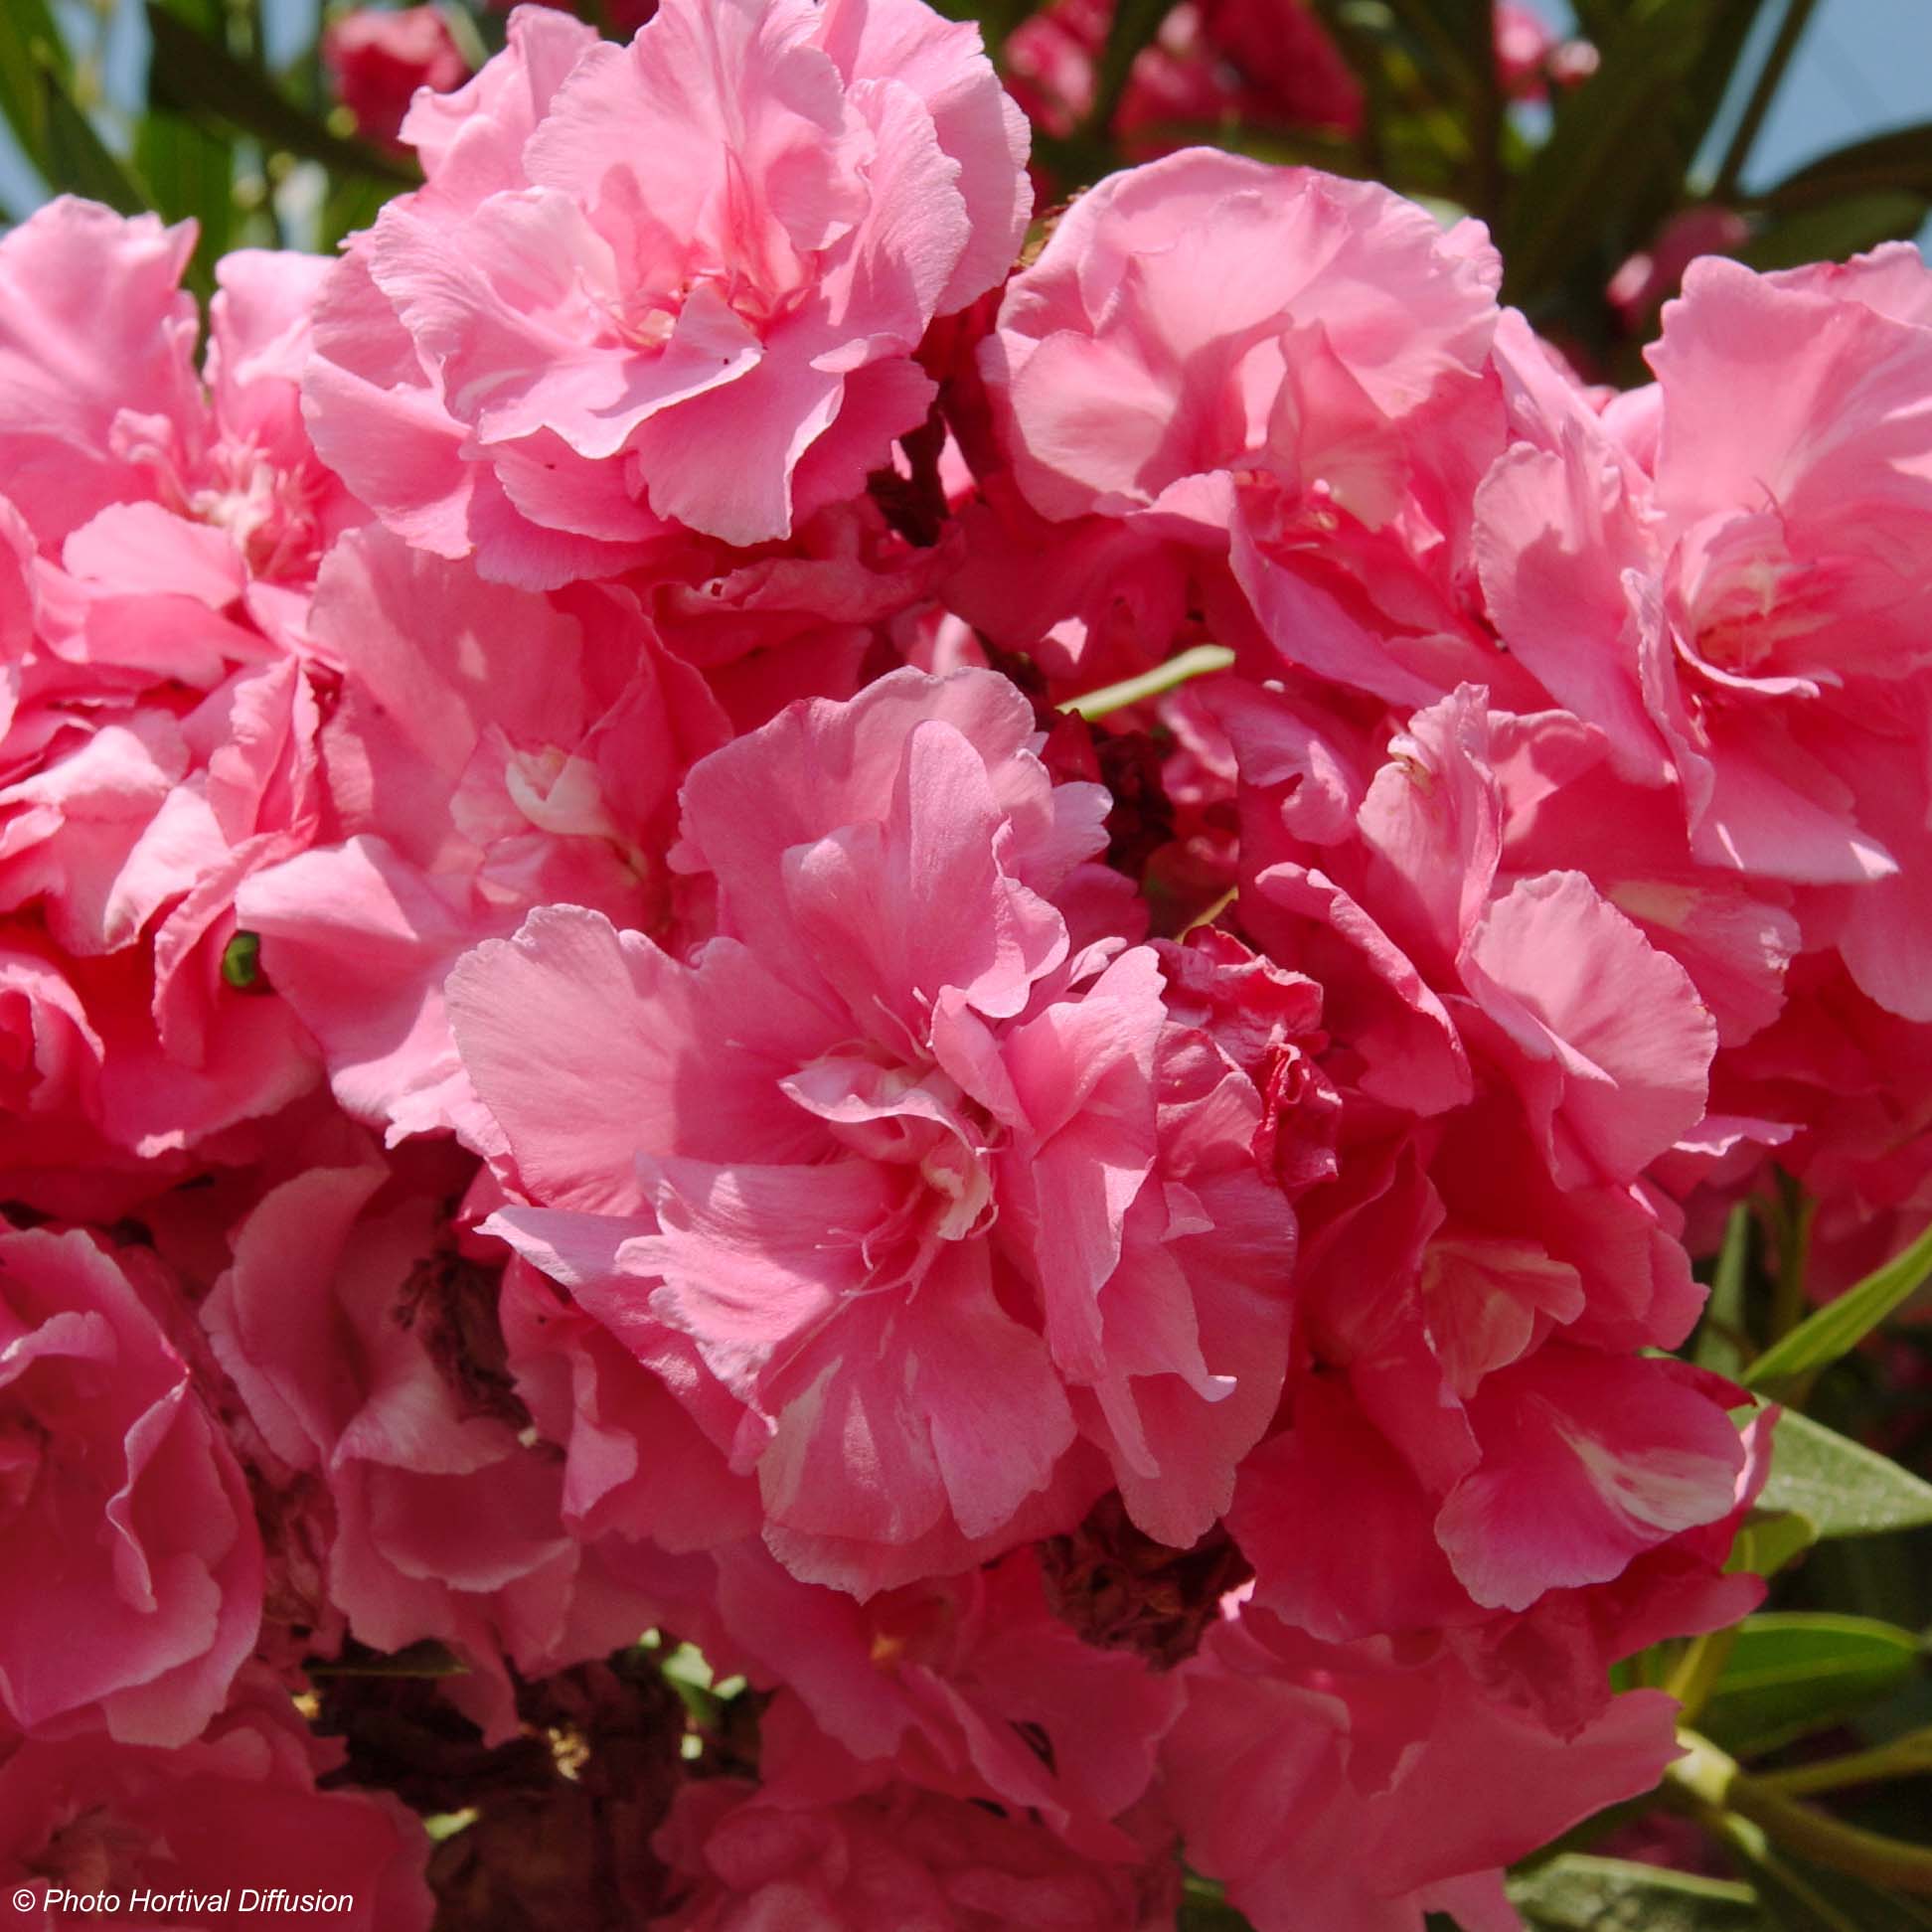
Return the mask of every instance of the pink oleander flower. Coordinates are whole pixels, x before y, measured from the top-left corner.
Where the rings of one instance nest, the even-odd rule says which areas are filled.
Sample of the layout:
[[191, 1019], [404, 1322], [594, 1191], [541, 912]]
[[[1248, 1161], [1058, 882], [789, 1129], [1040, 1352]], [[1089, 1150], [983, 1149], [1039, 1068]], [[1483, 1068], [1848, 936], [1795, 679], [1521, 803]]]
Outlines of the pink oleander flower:
[[[76, 1893], [240, 1895], [243, 1888], [348, 1897], [348, 1904], [323, 1910], [277, 1910], [277, 1922], [303, 1932], [427, 1932], [435, 1905], [423, 1876], [429, 1845], [418, 1819], [393, 1797], [340, 1786], [318, 1791], [317, 1777], [340, 1767], [342, 1747], [317, 1740], [278, 1685], [256, 1679], [201, 1734], [170, 1748], [137, 1748], [94, 1737], [0, 1746], [0, 1882], [10, 1899], [45, 1898], [55, 1888]], [[76, 1922], [73, 1909], [41, 1903], [19, 1910], [18, 1923], [50, 1931]], [[187, 1903], [154, 1916], [155, 1924], [200, 1925], [227, 1918], [227, 1912]]]
[[1119, 931], [1132, 906], [1123, 881], [1086, 862], [1102, 845], [1100, 788], [1049, 783], [1027, 702], [991, 672], [884, 677], [847, 705], [799, 705], [692, 769], [677, 865], [714, 883], [720, 935], [684, 960], [584, 909], [535, 911], [514, 941], [483, 944], [451, 973], [446, 997], [465, 1069], [507, 1143], [506, 1182], [527, 1200], [488, 1222], [689, 1399], [720, 1383], [739, 1406], [730, 1462], [757, 1475], [769, 1546], [794, 1573], [861, 1593], [952, 1569], [1077, 1519], [1112, 1474], [1141, 1526], [1167, 1542], [1190, 1543], [1224, 1509], [1234, 1465], [1271, 1416], [1285, 1362], [1292, 1216], [1255, 1151], [1264, 1111], [1254, 1080], [1205, 1029], [1166, 1017], [1162, 958]]
[[1711, 203], [1683, 211], [1666, 223], [1650, 245], [1632, 254], [1618, 267], [1605, 288], [1605, 298], [1629, 334], [1641, 336], [1651, 324], [1661, 303], [1677, 293], [1689, 263], [1706, 254], [1731, 254], [1750, 238], [1749, 224], [1734, 211]]
[[1174, 584], [1168, 603], [1205, 606], [1213, 635], [1248, 654], [1255, 677], [1273, 676], [1283, 661], [1410, 703], [1424, 703], [1464, 678], [1507, 685], [1511, 669], [1469, 608], [1462, 577], [1468, 492], [1504, 439], [1502, 399], [1488, 368], [1501, 266], [1478, 223], [1443, 232], [1422, 210], [1381, 188], [1196, 148], [1107, 179], [1067, 211], [1038, 260], [1011, 281], [981, 364], [1013, 480], [1064, 570], [1076, 546], [1109, 550], [1097, 586], [1109, 598], [1138, 552]]
[[1598, 428], [1575, 416], [1551, 447], [1520, 446], [1497, 464], [1477, 495], [1478, 553], [1486, 598], [1511, 653], [1554, 698], [1602, 726], [1620, 769], [1635, 782], [1674, 787], [1699, 867], [1800, 888], [1794, 901], [1806, 947], [1835, 946], [1865, 993], [1906, 1020], [1932, 1020], [1921, 960], [1928, 937], [1924, 870], [1932, 803], [1921, 754], [1932, 703], [1927, 644], [1932, 588], [1919, 561], [1920, 534], [1932, 500], [1932, 441], [1921, 401], [1932, 378], [1932, 273], [1901, 243], [1845, 265], [1764, 276], [1717, 257], [1692, 262], [1650, 355], [1658, 384], [1606, 411]]
[[[101, 1731], [121, 1745], [186, 1746], [210, 1721], [253, 1648], [262, 1608], [263, 1556], [244, 1476], [206, 1403], [178, 1287], [148, 1251], [113, 1251], [83, 1231], [0, 1230], [0, 1564], [9, 1585], [0, 1595], [0, 1759], [12, 1729], [51, 1739]], [[92, 1740], [78, 1749], [98, 1756], [104, 1745]], [[0, 1826], [0, 1845], [16, 1844]]]
[[[1318, 1062], [1343, 1096], [1336, 1176], [1298, 1196], [1304, 1237], [1296, 1293], [1303, 1344], [1328, 1373], [1290, 1386], [1291, 1429], [1245, 1462], [1231, 1525], [1260, 1568], [1257, 1599], [1327, 1638], [1481, 1621], [1483, 1611], [1523, 1611], [1549, 1592], [1611, 1581], [1648, 1550], [1730, 1512], [1743, 1453], [1724, 1411], [1736, 1392], [1680, 1365], [1635, 1359], [1631, 1350], [1681, 1343], [1699, 1310], [1673, 1203], [1645, 1179], [1651, 1166], [1703, 1133], [1715, 1027], [1690, 971], [1574, 868], [1542, 869], [1526, 826], [1550, 780], [1601, 755], [1585, 726], [1557, 713], [1526, 718], [1495, 712], [1467, 686], [1411, 718], [1392, 739], [1285, 696], [1231, 689], [1217, 700], [1243, 777], [1240, 921], [1277, 962], [1319, 980], [1333, 1044]], [[1282, 1531], [1343, 1484], [1357, 1534], [1346, 1560], [1325, 1560]], [[1742, 921], [1720, 931], [1747, 960], [1763, 933]]]
[[450, 966], [482, 938], [513, 933], [533, 907], [557, 901], [597, 908], [630, 926], [667, 936], [680, 927], [665, 853], [676, 831], [676, 790], [690, 762], [728, 734], [697, 674], [662, 650], [632, 596], [618, 587], [586, 586], [543, 596], [482, 584], [472, 569], [409, 549], [389, 533], [373, 529], [347, 538], [330, 557], [318, 584], [311, 627], [318, 647], [343, 668], [344, 688], [320, 740], [335, 843], [313, 847], [249, 878], [238, 896], [239, 916], [261, 940], [265, 976], [320, 1041], [339, 1101], [352, 1114], [396, 1139], [453, 1127], [481, 1147], [489, 1136], [448, 1037], [441, 990]]
[[793, 1578], [754, 1540], [716, 1551], [699, 1606], [676, 1609], [678, 1629], [700, 1635], [707, 1658], [775, 1692], [760, 1714], [760, 1777], [766, 1791], [789, 1798], [860, 1794], [889, 1777], [930, 1791], [993, 1805], [1044, 1824], [1071, 1851], [1105, 1861], [1132, 1862], [1142, 1854], [1125, 1821], [1146, 1795], [1155, 1773], [1156, 1747], [1182, 1707], [1179, 1684], [1128, 1651], [1091, 1646], [1050, 1611], [1037, 1553], [1020, 1549], [983, 1569], [886, 1591], [867, 1602]]
[[461, 1253], [446, 1223], [453, 1151], [444, 1146], [416, 1165], [387, 1166], [368, 1150], [359, 1164], [314, 1168], [268, 1191], [235, 1233], [234, 1260], [200, 1310], [215, 1350], [266, 1450], [261, 1480], [310, 1501], [312, 1541], [327, 1551], [323, 1588], [355, 1639], [390, 1652], [429, 1638], [454, 1648], [474, 1673], [452, 1683], [450, 1695], [499, 1742], [517, 1723], [505, 1658], [526, 1675], [542, 1675], [636, 1640], [651, 1613], [562, 1522], [560, 1461], [539, 1444], [505, 1370], [495, 1330], [496, 1270]]
[[700, 669], [737, 731], [755, 728], [798, 698], [850, 698], [870, 676], [910, 658], [905, 634], [930, 611], [937, 583], [960, 559], [956, 532], [947, 530], [929, 547], [910, 543], [890, 528], [875, 501], [863, 496], [827, 507], [802, 522], [789, 541], [742, 550], [700, 538], [678, 545], [625, 578], [674, 654]]
[[1561, 1738], [1482, 1689], [1451, 1655], [1377, 1639], [1346, 1645], [1318, 1643], [1252, 1607], [1228, 1616], [1181, 1671], [1189, 1703], [1162, 1749], [1167, 1801], [1194, 1868], [1225, 1882], [1228, 1897], [1260, 1932], [1303, 1932], [1312, 1925], [1358, 1932], [1421, 1932], [1426, 1912], [1446, 1911], [1471, 1932], [1509, 1932], [1521, 1922], [1504, 1895], [1501, 1868], [1605, 1805], [1649, 1790], [1675, 1753], [1675, 1703], [1655, 1690], [1626, 1692], [1577, 1735]]
[[218, 261], [205, 366], [195, 369], [196, 303], [179, 282], [196, 238], [192, 222], [165, 229], [152, 215], [125, 219], [98, 205], [62, 196], [0, 240], [0, 486], [25, 516], [43, 552], [102, 597], [146, 591], [240, 612], [268, 635], [292, 640], [318, 560], [335, 536], [367, 513], [316, 457], [300, 418], [297, 384], [309, 349], [309, 319], [330, 264], [293, 251], [237, 250]]
[[[272, 1113], [315, 1083], [315, 1049], [284, 1004], [247, 989], [249, 962], [236, 957], [235, 890], [251, 871], [303, 848], [318, 828], [317, 690], [305, 663], [222, 611], [229, 589], [202, 595], [143, 583], [144, 555], [135, 550], [114, 576], [82, 580], [44, 559], [29, 560], [32, 607], [27, 648], [14, 667], [16, 704], [0, 744], [0, 1018], [14, 1045], [4, 1074], [8, 1113], [0, 1123], [0, 1169], [10, 1193], [61, 1213], [112, 1215], [128, 1191], [180, 1176], [189, 1150]], [[129, 504], [105, 510], [67, 544], [69, 560], [103, 520], [159, 509]]]
[[420, 96], [402, 130], [424, 165], [426, 188], [393, 202], [351, 249], [320, 305], [305, 403], [319, 448], [407, 541], [502, 580], [539, 588], [626, 566], [663, 537], [688, 530], [742, 546], [783, 538], [816, 509], [857, 494], [896, 437], [923, 422], [935, 390], [911, 359], [928, 324], [999, 281], [1028, 218], [1024, 119], [1002, 93], [973, 28], [948, 23], [915, 0], [672, 0], [622, 49], [563, 16], [533, 9], [514, 17], [509, 48], [454, 95]]
[[[1202, 136], [1204, 127], [1232, 119], [1257, 127], [1357, 127], [1363, 107], [1360, 89], [1331, 40], [1309, 9], [1295, 0], [1275, 6], [1264, 0], [1184, 0], [1164, 17], [1156, 40], [1138, 55], [1111, 126], [1112, 135], [1134, 159], [1152, 158]], [[1005, 59], [1011, 90], [1037, 126], [1055, 136], [1067, 137], [1092, 108], [1098, 61], [1113, 17], [1109, 0], [1059, 0], [1024, 19], [1006, 43]]]
[[1081, 1859], [1039, 1823], [890, 1782], [864, 1796], [837, 1801], [767, 1794], [740, 1780], [720, 1778], [684, 1787], [653, 1845], [671, 1871], [667, 1909], [650, 1922], [660, 1932], [748, 1932], [756, 1926], [833, 1926], [864, 1932], [1155, 1932], [1172, 1925], [1179, 1902], [1180, 1868], [1166, 1852], [1126, 1866]]
[[1808, 1293], [1821, 1302], [1843, 1291], [1918, 1237], [1932, 1218], [1932, 1025], [1909, 1022], [1882, 1008], [1859, 988], [1835, 953], [1804, 954], [1792, 966], [1784, 1008], [1772, 1025], [1734, 1051], [1720, 1053], [1713, 1069], [1713, 1101], [1753, 1130], [1722, 1157], [1671, 1178], [1673, 1190], [1688, 1193], [1697, 1251], [1716, 1252], [1729, 1207], [1769, 1181], [1769, 1158], [1816, 1200], [1805, 1280]]
[[390, 11], [367, 6], [333, 22], [322, 37], [322, 56], [340, 100], [353, 114], [358, 132], [371, 141], [400, 147], [398, 137], [415, 91], [423, 86], [440, 93], [457, 87], [470, 71], [438, 9], [424, 5]]

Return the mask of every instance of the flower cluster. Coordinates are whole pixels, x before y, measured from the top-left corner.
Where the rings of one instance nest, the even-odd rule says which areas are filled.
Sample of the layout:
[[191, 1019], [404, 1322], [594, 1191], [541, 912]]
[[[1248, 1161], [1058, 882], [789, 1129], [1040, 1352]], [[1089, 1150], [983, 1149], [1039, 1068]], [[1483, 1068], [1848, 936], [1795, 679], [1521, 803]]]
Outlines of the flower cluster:
[[[1692, 1264], [1774, 1163], [1817, 1195], [1819, 1292], [1893, 1252], [1932, 1210], [1932, 275], [1907, 247], [1790, 273], [1693, 262], [1638, 392], [1590, 390], [1506, 307], [1490, 240], [1371, 185], [1186, 148], [1101, 182], [1034, 237], [1025, 124], [967, 28], [911, 0], [665, 0], [626, 46], [525, 7], [498, 57], [401, 121], [424, 174], [334, 261], [248, 251], [219, 261], [202, 353], [186, 230], [58, 200], [0, 243], [0, 1863], [25, 1892], [260, 1884], [350, 1894], [368, 1932], [485, 1921], [505, 1871], [546, 1890], [530, 1922], [681, 1929], [1172, 1926], [1186, 1862], [1266, 1932], [1510, 1927], [1501, 1867], [1657, 1777], [1674, 1752], [1671, 1699], [1609, 1686], [1618, 1659], [1737, 1619], [1762, 1586], [1724, 1566], [1770, 1436], [1736, 1387], [1670, 1358], [1701, 1310]], [[658, 1666], [682, 1642], [707, 1661], [678, 1703]]]

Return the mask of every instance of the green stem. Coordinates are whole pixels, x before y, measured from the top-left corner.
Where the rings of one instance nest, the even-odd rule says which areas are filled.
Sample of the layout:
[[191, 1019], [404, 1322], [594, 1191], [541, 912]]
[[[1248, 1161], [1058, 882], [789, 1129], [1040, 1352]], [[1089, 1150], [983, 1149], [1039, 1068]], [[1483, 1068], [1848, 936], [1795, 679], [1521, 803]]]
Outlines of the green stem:
[[1740, 1626], [1733, 1625], [1695, 1637], [1663, 1687], [1679, 1702], [1685, 1723], [1693, 1724], [1700, 1715], [1724, 1670], [1738, 1637]]
[[1729, 142], [1710, 191], [1710, 199], [1727, 203], [1734, 195], [1755, 140], [1813, 13], [1817, 0], [1790, 0], [1776, 37], [1755, 82], [1741, 118]]
[[1234, 652], [1220, 645], [1199, 645], [1184, 651], [1149, 672], [1065, 701], [1057, 708], [1092, 722], [1129, 706], [1159, 696], [1199, 676], [1223, 669], [1234, 663]]
[[1696, 1732], [1686, 1730], [1678, 1738], [1686, 1754], [1669, 1768], [1666, 1777], [1714, 1836], [1727, 1841], [1734, 1837], [1734, 1820], [1758, 1827], [1774, 1844], [1825, 1865], [1916, 1895], [1932, 1897], [1932, 1851], [1852, 1826], [1771, 1788], [1744, 1773], [1734, 1760]]
[[1873, 1748], [1776, 1772], [1752, 1774], [1754, 1786], [1784, 1797], [1796, 1797], [1898, 1777], [1923, 1775], [1932, 1770], [1932, 1727], [1923, 1728]]
[[1777, 1178], [1779, 1200], [1776, 1215], [1776, 1241], [1778, 1260], [1770, 1314], [1770, 1344], [1776, 1344], [1803, 1319], [1810, 1236], [1817, 1203], [1805, 1194], [1801, 1185], [1779, 1171]]

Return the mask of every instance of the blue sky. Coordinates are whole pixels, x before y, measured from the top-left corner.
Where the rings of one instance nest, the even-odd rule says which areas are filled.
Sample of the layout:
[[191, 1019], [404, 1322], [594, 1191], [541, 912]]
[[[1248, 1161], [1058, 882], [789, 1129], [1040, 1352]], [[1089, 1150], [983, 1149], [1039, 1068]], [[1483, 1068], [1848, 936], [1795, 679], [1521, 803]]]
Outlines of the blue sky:
[[[1822, 0], [1779, 98], [1760, 134], [1745, 186], [1772, 181], [1819, 154], [1877, 130], [1932, 118], [1932, 0]], [[147, 53], [138, 0], [121, 0], [104, 48], [107, 85], [113, 98], [133, 99], [138, 91]], [[271, 58], [301, 45], [311, 30], [322, 0], [266, 0]], [[31, 175], [0, 129], [0, 200], [22, 207], [35, 193]], [[1571, 19], [1564, 0], [1530, 0], [1559, 27]], [[1775, 7], [1761, 24], [1767, 35], [1775, 28]], [[77, 19], [93, 14], [78, 8]]]

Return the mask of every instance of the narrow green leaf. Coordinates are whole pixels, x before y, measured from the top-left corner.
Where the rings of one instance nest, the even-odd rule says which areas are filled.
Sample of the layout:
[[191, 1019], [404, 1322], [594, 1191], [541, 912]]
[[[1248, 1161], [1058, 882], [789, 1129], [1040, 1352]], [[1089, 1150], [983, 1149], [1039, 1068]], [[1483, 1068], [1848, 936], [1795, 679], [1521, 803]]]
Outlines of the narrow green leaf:
[[199, 242], [191, 273], [199, 273], [204, 296], [213, 290], [209, 266], [234, 246], [234, 153], [230, 142], [180, 115], [150, 108], [142, 117], [136, 135], [135, 159], [156, 208], [170, 222], [193, 218], [199, 226]]
[[1733, 0], [1637, 0], [1605, 47], [1597, 73], [1558, 104], [1551, 134], [1521, 184], [1500, 240], [1506, 270], [1505, 299], [1530, 303], [1553, 292], [1573, 269], [1603, 250], [1612, 258], [1632, 242], [1631, 215], [1662, 175], [1681, 179], [1688, 157], [1660, 135], [1668, 130], [1668, 109]]
[[1124, 94], [1134, 62], [1154, 39], [1178, 0], [1115, 0], [1106, 39], [1095, 67], [1094, 97], [1082, 131], [1089, 135], [1105, 134]]
[[372, 226], [385, 203], [398, 191], [394, 184], [364, 176], [338, 175], [332, 178], [321, 213], [320, 230], [314, 242], [315, 251], [330, 252], [349, 235]]
[[415, 173], [361, 144], [337, 136], [279, 92], [267, 79], [186, 24], [163, 0], [147, 0], [147, 17], [153, 41], [148, 86], [150, 102], [198, 116], [212, 116], [260, 139], [269, 148], [316, 160], [336, 171], [377, 177], [407, 186], [417, 180]]
[[1062, 702], [1057, 709], [1093, 721], [1137, 703], [1147, 702], [1198, 677], [1225, 669], [1234, 662], [1235, 653], [1224, 646], [1206, 644], [1189, 648], [1153, 670]]
[[1761, 270], [1800, 266], [1814, 261], [1842, 259], [1887, 241], [1911, 238], [1923, 224], [1928, 210], [1928, 196], [1900, 189], [1852, 195], [1824, 205], [1803, 208], [1772, 220], [1738, 251], [1739, 258]]
[[1932, 1525], [1932, 1485], [1903, 1467], [1792, 1410], [1781, 1412], [1774, 1431], [1772, 1469], [1757, 1504], [1760, 1511], [1800, 1513], [1812, 1523], [1820, 1539], [1872, 1534]]
[[1932, 1905], [1862, 1879], [1781, 1852], [1751, 1872], [1761, 1895], [1773, 1912], [1775, 1923], [1794, 1932], [1932, 1932]]
[[1609, 1928], [1640, 1928], [1642, 1932], [1765, 1932], [1768, 1924], [1753, 1889], [1748, 1885], [1712, 1880], [1633, 1861], [1579, 1854], [1567, 1854], [1509, 1884], [1510, 1897], [1536, 1932], [1609, 1932]]
[[1699, 1728], [1733, 1756], [1759, 1753], [1837, 1721], [1882, 1697], [1908, 1681], [1920, 1667], [1921, 1647], [1914, 1633], [1874, 1620], [1841, 1613], [1793, 1613], [1748, 1617], [1739, 1628], [1726, 1665], [1702, 1712]]
[[1740, 1857], [1775, 1924], [1786, 1932], [1875, 1932], [1867, 1919], [1846, 1908], [1842, 1899], [1834, 1896], [1832, 1889], [1818, 1886], [1816, 1872], [1800, 1868], [1794, 1861], [1768, 1854], [1757, 1858]]
[[1930, 1226], [1912, 1245], [1794, 1328], [1746, 1368], [1743, 1379], [1753, 1389], [1776, 1394], [1782, 1385], [1844, 1357], [1916, 1291], [1932, 1271], [1932, 1230]]
[[45, 0], [5, 0], [0, 6], [0, 109], [27, 158], [44, 174], [48, 171], [48, 108], [40, 77], [49, 71], [66, 80], [71, 70], [67, 47]]
[[1749, 1346], [1745, 1325], [1744, 1292], [1753, 1221], [1750, 1206], [1740, 1203], [1731, 1209], [1692, 1356], [1696, 1365], [1733, 1379], [1742, 1371]]
[[1757, 198], [1757, 204], [1776, 211], [1792, 211], [1832, 202], [1849, 195], [1906, 190], [1932, 197], [1932, 120], [1869, 137], [1827, 154], [1798, 169]]
[[146, 191], [122, 160], [109, 150], [82, 109], [76, 103], [61, 74], [52, 65], [43, 64], [39, 74], [47, 150], [41, 167], [51, 187], [102, 203], [127, 216], [144, 212], [151, 206]]

